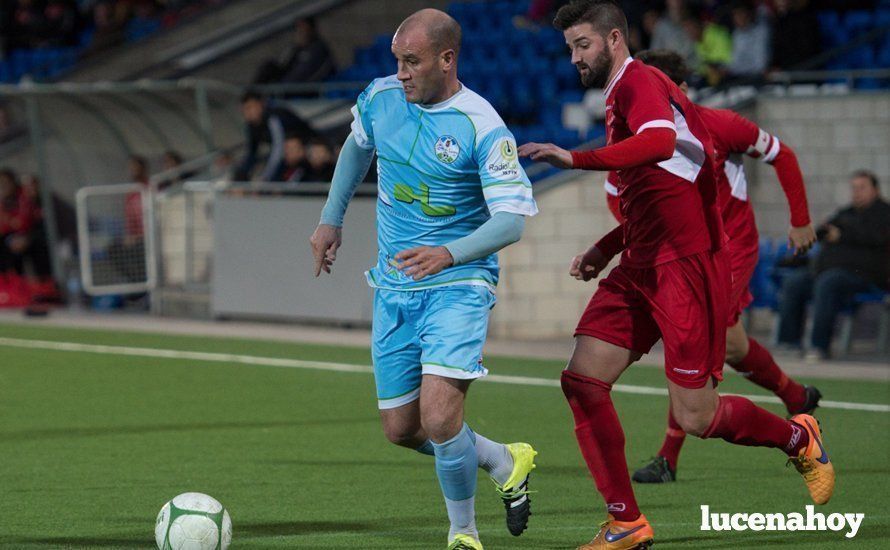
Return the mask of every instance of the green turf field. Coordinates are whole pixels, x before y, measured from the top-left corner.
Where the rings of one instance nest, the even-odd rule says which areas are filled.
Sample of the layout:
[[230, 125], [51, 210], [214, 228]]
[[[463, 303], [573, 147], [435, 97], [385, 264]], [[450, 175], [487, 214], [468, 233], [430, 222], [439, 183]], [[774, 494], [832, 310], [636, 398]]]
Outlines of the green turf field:
[[[431, 459], [387, 444], [378, 425], [372, 377], [366, 372], [337, 372], [172, 358], [21, 348], [0, 345], [0, 548], [153, 548], [153, 521], [163, 503], [181, 491], [202, 491], [217, 498], [231, 511], [234, 527], [233, 548], [444, 548], [448, 525]], [[655, 528], [657, 548], [790, 548], [889, 547], [890, 413], [821, 409], [819, 415], [838, 474], [835, 498], [819, 512], [863, 512], [867, 515], [857, 537], [847, 542], [841, 533], [720, 533], [699, 531], [701, 503], [718, 512], [802, 512], [809, 499], [801, 479], [779, 451], [733, 447], [721, 441], [688, 440], [675, 485], [637, 487], [638, 501]], [[517, 540], [505, 531], [502, 506], [486, 477], [480, 475], [477, 510], [480, 532], [487, 549], [530, 548], [573, 548], [593, 535], [604, 508], [577, 450], [569, 410], [558, 387], [477, 383], [471, 391], [468, 421], [475, 430], [502, 441], [527, 440], [540, 450], [538, 469], [532, 479], [534, 513], [529, 531]], [[269, 342], [0, 325], [0, 337], [8, 338], [223, 353], [368, 365], [369, 350]], [[614, 397], [626, 430], [631, 468], [657, 450], [663, 430], [666, 397], [616, 393]], [[871, 382], [817, 381], [827, 400], [890, 404], [890, 384]], [[561, 362], [487, 358], [492, 373], [557, 379]], [[657, 368], [631, 368], [621, 383], [663, 388], [663, 376]], [[741, 393], [763, 393], [738, 377], [729, 376], [724, 388]]]

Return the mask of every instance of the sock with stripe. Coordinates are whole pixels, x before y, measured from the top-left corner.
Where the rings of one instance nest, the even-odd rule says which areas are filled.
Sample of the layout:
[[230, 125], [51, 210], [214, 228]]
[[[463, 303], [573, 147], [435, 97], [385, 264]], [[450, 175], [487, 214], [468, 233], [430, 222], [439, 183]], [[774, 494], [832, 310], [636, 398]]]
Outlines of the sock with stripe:
[[449, 519], [451, 524], [449, 538], [459, 533], [479, 538], [475, 523], [474, 499], [476, 487], [478, 460], [472, 434], [465, 424], [458, 434], [451, 439], [442, 443], [432, 443], [435, 453], [436, 470], [442, 491], [444, 495]]
[[669, 406], [668, 424], [664, 441], [658, 455], [665, 458], [673, 471], [676, 471], [680, 452], [687, 436], [674, 417]]
[[701, 439], [718, 438], [739, 445], [769, 447], [782, 449], [790, 456], [798, 456], [799, 452], [807, 446], [809, 439], [807, 431], [794, 423], [757, 406], [747, 398], [731, 395], [721, 395], [717, 410], [710, 426], [702, 435]]

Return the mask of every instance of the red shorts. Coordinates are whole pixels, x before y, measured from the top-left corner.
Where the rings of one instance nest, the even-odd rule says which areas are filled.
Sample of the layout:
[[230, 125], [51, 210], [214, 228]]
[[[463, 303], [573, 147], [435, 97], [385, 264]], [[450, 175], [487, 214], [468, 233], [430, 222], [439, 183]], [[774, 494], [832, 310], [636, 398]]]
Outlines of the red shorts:
[[734, 245], [731, 239], [726, 247], [732, 283], [730, 296], [727, 326], [732, 327], [739, 321], [741, 314], [753, 301], [753, 296], [750, 291], [750, 282], [757, 264], [759, 251], [756, 241], [753, 246], [745, 245]]
[[730, 277], [725, 252], [702, 252], [649, 268], [630, 268], [620, 264], [602, 281], [579, 321], [575, 334], [590, 336], [636, 352], [647, 353], [660, 338], [664, 341], [666, 374], [669, 380], [685, 388], [701, 388], [712, 379], [721, 380], [725, 353], [725, 337]]

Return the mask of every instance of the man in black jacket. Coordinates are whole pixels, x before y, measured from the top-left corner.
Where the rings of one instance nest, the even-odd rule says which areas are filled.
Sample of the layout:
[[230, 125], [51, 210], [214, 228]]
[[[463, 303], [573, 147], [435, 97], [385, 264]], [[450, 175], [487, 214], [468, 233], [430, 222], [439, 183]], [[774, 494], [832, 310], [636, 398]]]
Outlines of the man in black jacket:
[[246, 123], [246, 154], [235, 174], [236, 181], [246, 181], [250, 179], [259, 160], [261, 144], [268, 144], [268, 152], [265, 165], [259, 176], [261, 181], [274, 181], [281, 168], [284, 156], [284, 145], [286, 136], [297, 136], [305, 142], [314, 137], [315, 133], [307, 123], [288, 109], [274, 106], [265, 101], [263, 97], [254, 92], [247, 92], [242, 97], [241, 103], [242, 115]]
[[849, 304], [854, 294], [887, 287], [890, 276], [890, 205], [881, 197], [877, 177], [871, 172], [861, 170], [853, 173], [850, 180], [853, 204], [842, 209], [816, 231], [822, 243], [813, 270], [805, 269], [790, 276], [784, 281], [779, 309], [779, 343], [794, 346], [800, 345], [806, 302], [813, 298], [813, 327], [811, 337], [811, 352], [822, 358], [828, 358], [834, 323], [837, 313]]

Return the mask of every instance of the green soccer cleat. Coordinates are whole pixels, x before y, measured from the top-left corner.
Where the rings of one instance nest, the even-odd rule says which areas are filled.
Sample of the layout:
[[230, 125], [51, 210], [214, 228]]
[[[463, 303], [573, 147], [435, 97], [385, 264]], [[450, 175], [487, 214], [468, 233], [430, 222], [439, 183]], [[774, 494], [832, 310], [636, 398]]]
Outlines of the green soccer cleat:
[[632, 479], [638, 483], [661, 483], [674, 482], [676, 479], [676, 471], [671, 469], [667, 460], [661, 456], [655, 456], [646, 464], [634, 472]]
[[531, 513], [530, 492], [528, 488], [530, 473], [535, 467], [534, 458], [538, 454], [528, 443], [513, 443], [506, 445], [513, 458], [514, 464], [511, 475], [502, 487], [496, 484], [496, 490], [505, 504], [507, 526], [510, 533], [515, 536], [519, 536], [526, 530]]
[[446, 550], [483, 550], [483, 546], [479, 540], [468, 535], [462, 534], [457, 534], [454, 539], [451, 540]]

